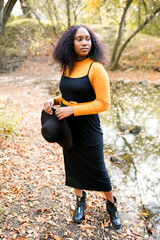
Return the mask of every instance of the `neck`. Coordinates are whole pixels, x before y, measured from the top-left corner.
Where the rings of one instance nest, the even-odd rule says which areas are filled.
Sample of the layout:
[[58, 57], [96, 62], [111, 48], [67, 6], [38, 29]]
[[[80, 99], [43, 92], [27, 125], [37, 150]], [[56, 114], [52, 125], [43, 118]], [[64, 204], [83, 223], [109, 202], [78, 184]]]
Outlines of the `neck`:
[[75, 61], [76, 59], [76, 62], [80, 62], [86, 59], [88, 57], [86, 56], [84, 57], [76, 57]]

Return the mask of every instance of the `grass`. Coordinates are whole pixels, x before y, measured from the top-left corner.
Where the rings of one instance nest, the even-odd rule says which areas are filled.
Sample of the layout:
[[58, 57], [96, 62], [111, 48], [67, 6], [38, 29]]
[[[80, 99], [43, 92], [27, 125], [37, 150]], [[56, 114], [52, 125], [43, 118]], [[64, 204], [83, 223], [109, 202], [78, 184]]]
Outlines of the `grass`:
[[10, 134], [15, 133], [17, 133], [17, 131], [19, 128], [19, 123], [20, 119], [21, 118], [17, 117], [17, 113], [14, 104], [12, 103], [8, 100], [4, 101], [0, 100], [0, 137], [3, 138], [7, 138]]
[[0, 223], [1, 223], [5, 220], [1, 217], [1, 213], [2, 214], [4, 210], [3, 211], [3, 207], [4, 206], [0, 205]]
[[0, 204], [0, 214], [4, 213], [3, 212], [3, 208]]
[[37, 20], [29, 19], [20, 19], [14, 21], [10, 23], [6, 26], [5, 33], [2, 38], [1, 41], [1, 46], [3, 46], [3, 50], [2, 51], [5, 55], [9, 55], [14, 54], [21, 55], [28, 54], [32, 45], [36, 45], [34, 44], [36, 43], [38, 47], [38, 42], [41, 42], [44, 38], [47, 44], [48, 40], [47, 42], [46, 38], [52, 39], [51, 38], [52, 33], [51, 35], [52, 28], [49, 29], [48, 25], [47, 23], [46, 28], [47, 38], [44, 33], [40, 27], [38, 22]]

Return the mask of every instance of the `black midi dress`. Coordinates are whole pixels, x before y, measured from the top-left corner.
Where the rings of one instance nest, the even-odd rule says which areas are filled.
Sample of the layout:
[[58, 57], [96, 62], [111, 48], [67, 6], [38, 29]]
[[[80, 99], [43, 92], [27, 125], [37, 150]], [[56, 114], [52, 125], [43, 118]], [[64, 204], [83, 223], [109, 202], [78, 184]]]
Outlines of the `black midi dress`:
[[[68, 150], [63, 149], [64, 161], [65, 167], [66, 185], [74, 188], [87, 190], [102, 191], [111, 191], [112, 189], [110, 180], [105, 164], [104, 160], [103, 145], [103, 133], [101, 128], [98, 114], [93, 114], [89, 115], [76, 116], [72, 115], [66, 118], [66, 120], [71, 132], [73, 140], [73, 145], [72, 149]], [[78, 103], [82, 103], [89, 102], [95, 100], [95, 93], [89, 79], [89, 69], [87, 76], [76, 78], [72, 78], [62, 75], [60, 83], [60, 90], [63, 98], [67, 101], [74, 101]], [[61, 106], [65, 106], [62, 102]], [[90, 70], [91, 64], [89, 68]]]

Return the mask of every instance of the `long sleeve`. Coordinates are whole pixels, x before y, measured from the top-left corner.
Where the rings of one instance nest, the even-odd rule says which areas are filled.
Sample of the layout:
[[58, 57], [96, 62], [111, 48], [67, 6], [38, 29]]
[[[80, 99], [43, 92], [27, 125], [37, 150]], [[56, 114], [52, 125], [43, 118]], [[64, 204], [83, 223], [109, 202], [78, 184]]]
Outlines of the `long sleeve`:
[[95, 92], [96, 98], [94, 101], [80, 105], [77, 105], [73, 106], [74, 110], [74, 116], [85, 115], [95, 114], [109, 109], [110, 103], [110, 92], [109, 79], [108, 75], [103, 66], [99, 63], [93, 63], [93, 64], [90, 71], [89, 78], [93, 88]]

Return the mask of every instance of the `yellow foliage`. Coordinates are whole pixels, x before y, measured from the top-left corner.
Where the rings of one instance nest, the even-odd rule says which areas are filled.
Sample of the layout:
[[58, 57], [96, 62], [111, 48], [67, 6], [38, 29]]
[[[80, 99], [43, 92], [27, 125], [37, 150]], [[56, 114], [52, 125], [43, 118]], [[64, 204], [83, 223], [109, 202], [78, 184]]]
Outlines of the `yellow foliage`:
[[97, 11], [100, 7], [101, 0], [89, 0], [87, 1], [86, 2], [86, 6], [85, 11], [87, 15], [86, 18], [86, 20], [88, 20], [93, 17], [93, 14], [94, 16], [97, 12]]
[[87, 7], [93, 9], [97, 9], [95, 8], [100, 7], [100, 0], [91, 0], [87, 1]]

